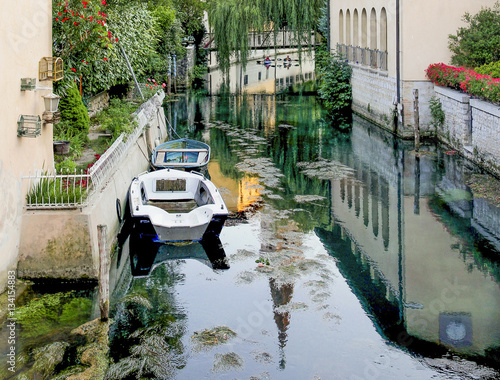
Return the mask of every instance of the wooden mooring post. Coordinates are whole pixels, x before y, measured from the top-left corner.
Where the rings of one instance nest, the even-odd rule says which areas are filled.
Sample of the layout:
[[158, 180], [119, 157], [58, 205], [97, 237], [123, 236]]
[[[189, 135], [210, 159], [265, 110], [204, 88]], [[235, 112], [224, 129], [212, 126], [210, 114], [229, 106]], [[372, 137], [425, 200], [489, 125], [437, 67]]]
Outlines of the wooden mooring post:
[[109, 317], [109, 259], [107, 249], [107, 225], [98, 225], [98, 235], [99, 257], [99, 304], [101, 317], [101, 321], [107, 321]]
[[420, 145], [420, 136], [419, 115], [419, 96], [418, 89], [414, 89], [413, 91], [414, 105], [414, 123], [415, 145], [415, 151], [417, 155], [419, 153]]

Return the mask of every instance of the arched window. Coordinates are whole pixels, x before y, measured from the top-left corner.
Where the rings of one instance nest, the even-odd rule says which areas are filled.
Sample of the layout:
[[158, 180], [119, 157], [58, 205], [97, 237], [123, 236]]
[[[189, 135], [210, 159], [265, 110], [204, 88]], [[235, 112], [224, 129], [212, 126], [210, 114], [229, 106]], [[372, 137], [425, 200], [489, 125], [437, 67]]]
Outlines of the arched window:
[[377, 49], [377, 25], [376, 12], [374, 8], [372, 8], [370, 18], [370, 49]]
[[379, 50], [383, 51], [387, 51], [387, 14], [385, 8], [382, 8], [380, 15], [380, 48]]
[[361, 47], [364, 48], [368, 47], [367, 44], [367, 14], [366, 9], [363, 9], [362, 11], [361, 22]]
[[345, 35], [346, 39], [346, 45], [351, 45], [351, 15], [349, 10], [347, 10], [346, 13], [346, 23], [345, 21], [346, 27], [346, 31]]
[[340, 10], [339, 15], [339, 42], [340, 44], [344, 44], [344, 23], [343, 12], [344, 11]]
[[355, 9], [353, 15], [353, 46], [359, 46], [359, 20], [358, 13], [357, 9]]

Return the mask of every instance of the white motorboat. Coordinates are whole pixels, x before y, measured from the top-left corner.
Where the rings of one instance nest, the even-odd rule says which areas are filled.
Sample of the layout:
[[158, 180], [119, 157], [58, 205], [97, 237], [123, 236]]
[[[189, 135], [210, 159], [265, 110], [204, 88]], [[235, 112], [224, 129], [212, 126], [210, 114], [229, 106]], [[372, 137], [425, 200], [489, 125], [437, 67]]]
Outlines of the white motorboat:
[[171, 169], [161, 169], [155, 171], [142, 174], [132, 180], [129, 192], [129, 200], [131, 216], [135, 223], [144, 233], [153, 235], [153, 239], [164, 242], [183, 241], [199, 241], [207, 234], [218, 236], [228, 215], [228, 210], [219, 191], [214, 184], [200, 173]]

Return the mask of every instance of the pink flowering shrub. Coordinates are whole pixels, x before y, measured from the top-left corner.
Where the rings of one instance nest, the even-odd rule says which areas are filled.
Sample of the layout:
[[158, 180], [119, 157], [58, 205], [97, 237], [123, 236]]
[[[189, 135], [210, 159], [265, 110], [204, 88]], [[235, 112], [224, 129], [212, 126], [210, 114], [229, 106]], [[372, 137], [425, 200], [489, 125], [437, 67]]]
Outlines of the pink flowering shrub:
[[473, 70], [468, 69], [461, 67], [455, 67], [446, 65], [441, 62], [436, 64], [431, 64], [426, 70], [426, 76], [435, 84], [440, 86], [449, 87], [466, 93], [473, 96], [495, 103], [500, 103], [500, 78], [493, 78], [489, 75], [479, 74]]

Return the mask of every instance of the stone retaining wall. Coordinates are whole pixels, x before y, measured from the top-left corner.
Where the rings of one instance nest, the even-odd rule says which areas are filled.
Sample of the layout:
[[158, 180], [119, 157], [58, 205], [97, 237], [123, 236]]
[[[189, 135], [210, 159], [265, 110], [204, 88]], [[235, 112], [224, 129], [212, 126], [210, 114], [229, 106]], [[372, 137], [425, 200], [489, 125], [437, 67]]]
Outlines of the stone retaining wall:
[[90, 98], [87, 105], [89, 117], [92, 117], [102, 110], [108, 107], [110, 98], [108, 91], [104, 91]]
[[445, 115], [445, 121], [443, 127], [436, 131], [438, 139], [458, 151], [466, 157], [496, 175], [500, 177], [500, 111], [499, 106], [477, 99], [473, 99], [468, 95], [455, 90], [435, 85], [434, 89]]
[[351, 81], [353, 96], [353, 101], [352, 108], [355, 112], [389, 130], [393, 131], [394, 127], [393, 118], [393, 114], [395, 107], [396, 80], [387, 76], [387, 72], [380, 71], [357, 65], [352, 64], [352, 74]]
[[82, 279], [97, 278], [99, 265], [99, 251], [97, 231], [97, 225], [107, 225], [107, 250], [110, 251], [120, 226], [118, 211], [123, 215], [127, 203], [128, 189], [133, 178], [149, 168], [149, 153], [157, 140], [163, 141], [167, 135], [165, 116], [161, 105], [165, 95], [160, 91], [136, 111], [139, 127], [142, 131], [135, 142], [123, 155], [121, 161], [116, 164], [113, 172], [100, 189], [94, 192], [89, 200], [89, 205], [80, 209], [66, 210], [36, 210], [25, 211], [22, 218], [22, 233], [18, 254], [18, 277], [34, 279], [39, 278]]

